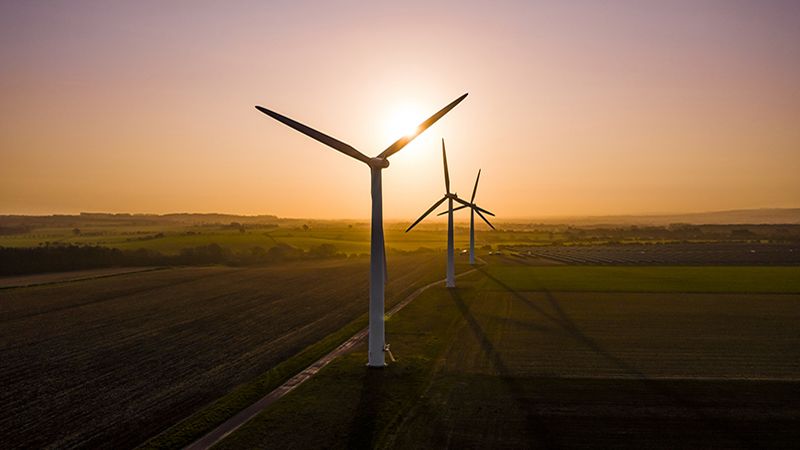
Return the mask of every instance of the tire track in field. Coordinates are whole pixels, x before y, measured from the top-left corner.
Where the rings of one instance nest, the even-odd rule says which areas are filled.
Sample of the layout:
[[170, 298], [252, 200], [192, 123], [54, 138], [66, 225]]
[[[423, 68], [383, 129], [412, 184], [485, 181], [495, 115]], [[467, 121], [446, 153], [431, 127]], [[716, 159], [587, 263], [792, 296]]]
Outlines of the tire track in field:
[[[125, 275], [169, 269], [169, 266], [158, 266], [156, 267], [147, 267], [112, 269], [98, 269], [78, 270], [77, 273], [67, 272], [56, 272], [49, 274], [25, 275], [6, 277], [4, 276], [0, 282], [0, 291], [5, 290], [72, 283], [87, 280], [94, 280]], [[24, 281], [26, 278], [33, 281]], [[49, 278], [43, 275], [51, 275]], [[13, 281], [16, 277], [19, 281]]]

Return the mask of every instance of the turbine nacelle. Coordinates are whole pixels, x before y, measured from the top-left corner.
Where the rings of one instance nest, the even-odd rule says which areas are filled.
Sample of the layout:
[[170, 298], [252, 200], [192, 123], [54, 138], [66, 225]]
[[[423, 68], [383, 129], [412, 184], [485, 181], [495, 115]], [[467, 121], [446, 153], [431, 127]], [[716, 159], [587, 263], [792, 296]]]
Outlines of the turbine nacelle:
[[450, 199], [456, 200], [456, 201], [460, 200], [457, 194], [458, 193], [448, 193], [444, 196]]
[[387, 158], [373, 157], [375, 158], [370, 158], [368, 163], [367, 163], [371, 168], [376, 169], [383, 169], [389, 167], [390, 163], [388, 159]]
[[[482, 220], [493, 229], [495, 228], [484, 215], [484, 213], [491, 216], [495, 216], [493, 213], [479, 206], [475, 202], [475, 198], [480, 177], [481, 172], [479, 169], [475, 184], [470, 201], [468, 202], [458, 198], [456, 194], [455, 197], [449, 197], [450, 194], [445, 195], [445, 198], [451, 198], [462, 204], [460, 206], [440, 212], [436, 215], [441, 216], [465, 208], [470, 208], [473, 214], [477, 213]], [[472, 231], [472, 225], [471, 227], [471, 233]], [[449, 189], [449, 182], [448, 187]]]

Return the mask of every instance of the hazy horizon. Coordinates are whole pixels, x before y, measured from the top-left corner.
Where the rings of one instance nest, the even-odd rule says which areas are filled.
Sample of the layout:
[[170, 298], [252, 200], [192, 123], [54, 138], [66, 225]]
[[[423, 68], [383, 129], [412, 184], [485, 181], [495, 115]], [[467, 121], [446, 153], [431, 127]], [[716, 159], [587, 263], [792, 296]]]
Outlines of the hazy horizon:
[[0, 113], [0, 214], [36, 214], [206, 211], [287, 217], [367, 219], [370, 213], [368, 168], [270, 119], [253, 108], [257, 103], [324, 131], [371, 156], [380, 152], [406, 130], [466, 91], [470, 97], [398, 154], [384, 173], [384, 216], [389, 220], [413, 220], [443, 194], [440, 139], [446, 138], [453, 190], [468, 198], [478, 169], [483, 169], [477, 202], [503, 218], [671, 215], [758, 208], [800, 207], [800, 3], [788, 1], [742, 2], [715, 1], [641, 2], [629, 0], [604, 3], [472, 2], [405, 2], [401, 4], [281, 2], [173, 2], [110, 3], [89, 1], [0, 3], [0, 89], [5, 106]]
[[[764, 223], [783, 224], [800, 223], [800, 207], [796, 208], [764, 208], [690, 212], [686, 213], [596, 215], [563, 215], [515, 217], [514, 216], [489, 218], [496, 224], [525, 222], [529, 223], [564, 224], [641, 224], [666, 224], [676, 219], [685, 219], [686, 223], [705, 224], [751, 224]], [[226, 216], [247, 218], [264, 217], [275, 217], [279, 220], [333, 222], [340, 221], [369, 223], [370, 217], [339, 217], [283, 216], [269, 213], [243, 214], [215, 211], [202, 212], [174, 211], [161, 213], [137, 212], [82, 211], [77, 213], [33, 214], [10, 214], [0, 213], [0, 217], [42, 217], [94, 215], [167, 216], [180, 215], [195, 216]], [[469, 215], [463, 211], [454, 215], [455, 222], [461, 225], [469, 223]], [[427, 218], [427, 222], [433, 222], [440, 225], [446, 223], [447, 217], [433, 214]], [[393, 224], [409, 222], [416, 217], [386, 218], [384, 222]]]

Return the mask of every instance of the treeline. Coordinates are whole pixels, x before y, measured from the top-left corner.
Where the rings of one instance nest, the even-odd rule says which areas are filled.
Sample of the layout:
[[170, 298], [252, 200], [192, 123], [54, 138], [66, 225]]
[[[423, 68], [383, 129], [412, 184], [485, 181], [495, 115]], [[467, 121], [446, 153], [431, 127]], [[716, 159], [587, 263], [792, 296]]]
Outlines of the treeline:
[[14, 275], [127, 266], [202, 265], [216, 264], [237, 265], [248, 265], [304, 259], [333, 258], [345, 258], [345, 254], [339, 252], [333, 244], [322, 244], [307, 251], [281, 243], [267, 249], [255, 247], [243, 252], [237, 252], [213, 243], [206, 245], [182, 249], [178, 255], [166, 255], [156, 251], [143, 249], [133, 250], [123, 250], [109, 247], [86, 245], [50, 245], [31, 248], [14, 248], [0, 247], [0, 275]]

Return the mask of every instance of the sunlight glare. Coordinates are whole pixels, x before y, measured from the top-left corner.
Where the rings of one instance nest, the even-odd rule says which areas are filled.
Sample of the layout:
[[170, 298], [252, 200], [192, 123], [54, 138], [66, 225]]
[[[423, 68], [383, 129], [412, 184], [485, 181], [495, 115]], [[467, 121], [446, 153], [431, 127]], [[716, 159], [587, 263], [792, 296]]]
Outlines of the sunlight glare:
[[417, 130], [418, 125], [426, 119], [419, 109], [409, 104], [403, 104], [393, 109], [384, 125], [384, 133], [391, 142], [402, 137], [414, 134]]

